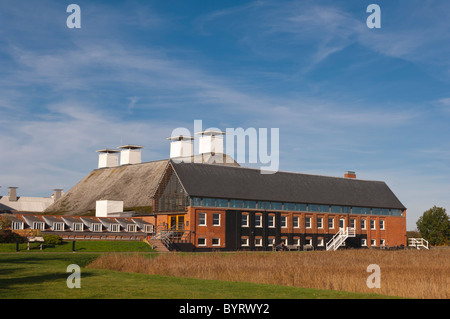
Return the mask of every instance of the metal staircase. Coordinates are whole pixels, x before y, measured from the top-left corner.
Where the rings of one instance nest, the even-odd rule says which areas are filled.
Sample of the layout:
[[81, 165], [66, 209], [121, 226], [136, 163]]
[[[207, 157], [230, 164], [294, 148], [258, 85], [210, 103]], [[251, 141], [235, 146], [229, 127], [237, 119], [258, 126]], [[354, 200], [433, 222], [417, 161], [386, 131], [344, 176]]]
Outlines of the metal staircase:
[[356, 236], [356, 233], [354, 228], [346, 227], [348, 228], [340, 228], [339, 231], [333, 237], [326, 245], [326, 249], [327, 251], [332, 250], [336, 250], [344, 243], [347, 238]]
[[420, 250], [421, 246], [422, 247], [429, 250], [429, 245], [428, 241], [422, 238], [409, 238], [408, 241], [408, 247], [414, 247], [419, 250]]

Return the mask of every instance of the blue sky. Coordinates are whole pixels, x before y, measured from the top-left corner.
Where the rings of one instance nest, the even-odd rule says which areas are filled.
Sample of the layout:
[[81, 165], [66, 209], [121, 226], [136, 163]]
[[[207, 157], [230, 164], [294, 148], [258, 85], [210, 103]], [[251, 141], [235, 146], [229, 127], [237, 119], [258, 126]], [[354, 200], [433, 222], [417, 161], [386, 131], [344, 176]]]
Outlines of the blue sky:
[[[177, 126], [193, 129], [194, 120], [202, 120], [205, 127], [230, 128], [280, 128], [280, 170], [342, 176], [347, 169], [356, 171], [358, 178], [385, 181], [408, 209], [408, 229], [414, 229], [417, 218], [427, 209], [435, 205], [450, 208], [450, 32], [450, 3], [443, 1], [362, 1], [315, 0], [311, 1], [57, 1], [18, 1], [0, 0], [0, 195], [6, 195], [8, 186], [18, 186], [20, 196], [48, 196], [53, 188], [69, 189], [97, 166], [97, 149], [125, 144], [143, 144], [143, 161], [150, 161], [169, 157], [169, 143], [166, 139]], [[67, 5], [77, 3], [81, 9], [81, 29], [70, 29], [66, 27]], [[368, 29], [366, 7], [375, 2], [381, 7], [381, 29]]]

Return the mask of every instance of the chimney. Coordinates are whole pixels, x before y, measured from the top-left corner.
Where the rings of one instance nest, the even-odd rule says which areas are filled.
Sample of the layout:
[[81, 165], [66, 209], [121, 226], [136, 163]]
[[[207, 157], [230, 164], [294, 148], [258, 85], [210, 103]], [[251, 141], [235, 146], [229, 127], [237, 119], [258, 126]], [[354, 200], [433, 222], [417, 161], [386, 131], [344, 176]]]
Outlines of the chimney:
[[346, 171], [344, 175], [345, 178], [349, 178], [356, 179], [356, 173], [353, 171]]
[[218, 130], [209, 129], [211, 130], [206, 130], [201, 132], [195, 133], [200, 135], [199, 142], [199, 154], [218, 153], [223, 153], [223, 135], [227, 133]]
[[9, 201], [17, 201], [18, 199], [17, 192], [17, 188], [19, 187], [9, 187], [9, 192], [8, 197], [9, 195]]
[[193, 137], [189, 136], [177, 135], [179, 136], [175, 136], [169, 137], [166, 139], [171, 140], [170, 149], [170, 158], [188, 157], [192, 157], [194, 153], [193, 150]]
[[104, 149], [95, 151], [99, 153], [98, 168], [102, 168], [113, 167], [119, 166], [119, 155], [120, 151], [113, 149]]
[[137, 164], [141, 163], [141, 150], [144, 146], [132, 145], [124, 145], [117, 148], [122, 149], [120, 152], [120, 165], [133, 164]]
[[63, 193], [63, 189], [53, 189], [54, 192], [53, 197], [56, 202], [59, 198], [61, 198]]

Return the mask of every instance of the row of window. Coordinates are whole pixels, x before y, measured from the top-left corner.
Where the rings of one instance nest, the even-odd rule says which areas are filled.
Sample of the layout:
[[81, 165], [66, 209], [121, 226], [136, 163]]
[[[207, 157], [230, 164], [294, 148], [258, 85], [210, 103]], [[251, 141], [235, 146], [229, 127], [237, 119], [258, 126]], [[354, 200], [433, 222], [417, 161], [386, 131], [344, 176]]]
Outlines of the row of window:
[[[198, 226], [207, 226], [207, 213], [198, 213]], [[212, 213], [212, 226], [221, 226], [221, 214], [217, 213]], [[241, 227], [249, 227], [250, 214], [241, 214]], [[263, 228], [262, 215], [258, 214], [255, 214], [254, 219], [254, 226], [258, 228]], [[270, 228], [275, 228], [275, 215], [268, 214], [267, 219], [267, 226]], [[288, 216], [284, 216], [282, 215], [280, 219], [280, 228], [288, 228]], [[292, 228], [300, 228], [300, 217], [295, 215], [292, 219]], [[324, 228], [324, 217], [316, 217], [316, 226], [319, 230]], [[305, 229], [312, 229], [312, 217], [305, 217]], [[335, 229], [335, 218], [329, 217], [328, 220], [328, 229]], [[360, 222], [361, 231], [367, 229], [367, 219], [362, 218]], [[376, 220], [372, 219], [369, 219], [370, 227], [371, 231], [376, 229]], [[347, 226], [351, 228], [356, 228], [356, 219], [350, 217], [350, 225]], [[385, 221], [381, 219], [379, 222], [379, 230], [385, 230]], [[339, 223], [340, 228], [344, 227], [344, 220], [340, 218]]]
[[191, 206], [210, 207], [237, 208], [246, 209], [274, 210], [295, 211], [310, 212], [333, 213], [358, 214], [369, 215], [402, 216], [402, 210], [398, 209], [374, 208], [327, 205], [306, 204], [300, 203], [287, 203], [263, 201], [240, 200], [230, 199], [211, 198], [191, 197]]
[[[254, 247], [263, 247], [263, 241], [262, 237], [256, 237], [254, 240]], [[241, 237], [240, 246], [243, 247], [249, 247], [249, 237]], [[197, 239], [197, 246], [207, 246], [207, 238], [202, 237]], [[220, 238], [211, 238], [211, 246], [220, 246]], [[317, 239], [317, 246], [322, 247], [325, 245], [323, 236]], [[300, 238], [294, 238], [291, 245], [300, 246], [301, 244]], [[268, 246], [270, 247], [275, 245], [275, 238], [268, 238]], [[312, 238], [306, 238], [304, 245], [312, 245]], [[372, 247], [377, 246], [377, 239], [371, 239], [370, 242]], [[363, 238], [361, 241], [361, 246], [367, 246], [367, 239]], [[281, 241], [284, 245], [288, 245], [288, 238], [282, 238]], [[385, 246], [385, 240], [380, 238], [379, 246]]]

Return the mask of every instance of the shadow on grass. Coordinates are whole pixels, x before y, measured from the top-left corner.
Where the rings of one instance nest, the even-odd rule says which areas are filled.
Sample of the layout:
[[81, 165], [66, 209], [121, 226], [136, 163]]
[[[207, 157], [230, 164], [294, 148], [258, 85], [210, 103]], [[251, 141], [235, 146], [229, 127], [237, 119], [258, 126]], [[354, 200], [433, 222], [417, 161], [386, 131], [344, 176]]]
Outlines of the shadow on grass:
[[[3, 290], [14, 286], [21, 285], [28, 285], [39, 284], [47, 282], [57, 282], [61, 281], [65, 282], [71, 273], [60, 273], [56, 274], [52, 274], [36, 275], [16, 278], [0, 279], [0, 286]], [[81, 275], [84, 278], [88, 277], [95, 276], [95, 273], [83, 271]]]

